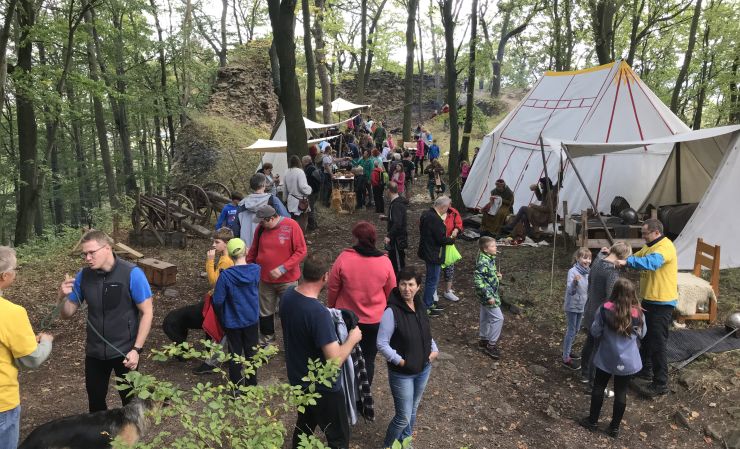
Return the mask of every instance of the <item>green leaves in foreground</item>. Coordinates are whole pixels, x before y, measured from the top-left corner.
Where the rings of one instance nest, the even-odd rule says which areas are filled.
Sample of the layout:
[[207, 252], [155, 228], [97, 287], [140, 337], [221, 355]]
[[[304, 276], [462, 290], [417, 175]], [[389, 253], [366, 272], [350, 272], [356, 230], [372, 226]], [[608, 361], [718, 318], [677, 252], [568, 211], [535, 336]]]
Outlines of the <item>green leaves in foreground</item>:
[[[215, 371], [220, 378], [219, 382], [200, 382], [187, 391], [172, 383], [138, 372], [129, 372], [116, 388], [120, 390], [132, 388], [131, 394], [146, 400], [153, 400], [158, 405], [149, 413], [152, 426], [145, 436], [146, 442], [140, 442], [133, 447], [144, 449], [167, 448], [186, 449], [227, 448], [231, 449], [272, 448], [282, 447], [287, 433], [282, 417], [306, 410], [306, 406], [315, 404], [320, 395], [316, 390], [317, 385], [331, 385], [331, 380], [338, 376], [338, 365], [334, 362], [323, 364], [313, 359], [309, 364], [310, 371], [305, 379], [309, 384], [307, 389], [282, 383], [268, 382], [255, 386], [236, 385], [229, 381], [228, 374], [224, 369], [219, 368]], [[277, 347], [271, 346], [260, 350], [250, 360], [224, 353], [219, 344], [204, 340], [200, 351], [187, 343], [167, 345], [160, 350], [154, 350], [153, 360], [165, 361], [174, 357], [205, 360], [213, 357], [222, 364], [234, 360], [242, 363], [244, 376], [252, 376], [278, 352]], [[316, 437], [302, 437], [300, 448], [326, 448]], [[130, 447], [118, 441], [114, 441], [113, 448]]]

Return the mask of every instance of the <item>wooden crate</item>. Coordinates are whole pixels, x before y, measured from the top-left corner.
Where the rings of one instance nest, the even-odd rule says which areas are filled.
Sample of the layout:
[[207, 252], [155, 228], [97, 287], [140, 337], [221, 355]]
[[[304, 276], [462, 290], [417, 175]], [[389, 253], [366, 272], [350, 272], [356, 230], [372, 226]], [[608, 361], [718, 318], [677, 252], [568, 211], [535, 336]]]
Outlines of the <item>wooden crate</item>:
[[144, 272], [150, 285], [161, 288], [176, 284], [177, 266], [169, 263], [152, 258], [138, 259], [136, 263]]

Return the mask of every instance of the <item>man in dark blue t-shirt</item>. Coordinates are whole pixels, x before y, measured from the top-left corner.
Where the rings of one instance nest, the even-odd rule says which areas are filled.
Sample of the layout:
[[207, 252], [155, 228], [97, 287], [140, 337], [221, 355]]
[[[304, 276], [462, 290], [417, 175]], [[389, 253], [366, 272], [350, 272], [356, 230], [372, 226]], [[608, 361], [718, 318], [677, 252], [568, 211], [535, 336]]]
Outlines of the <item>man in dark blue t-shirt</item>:
[[[301, 380], [308, 374], [308, 359], [334, 360], [340, 365], [346, 360], [354, 347], [361, 339], [362, 335], [358, 327], [351, 330], [345, 343], [339, 344], [333, 320], [328, 310], [317, 298], [327, 282], [329, 267], [326, 261], [310, 254], [304, 262], [302, 279], [295, 288], [291, 288], [283, 294], [280, 304], [280, 314], [283, 331], [287, 371], [290, 385], [307, 387], [308, 383]], [[348, 448], [350, 431], [344, 396], [338, 375], [329, 388], [318, 384], [316, 389], [321, 395], [314, 406], [306, 407], [305, 412], [298, 415], [292, 440], [291, 448], [298, 448], [300, 434], [312, 435], [317, 425], [324, 431], [330, 448]]]

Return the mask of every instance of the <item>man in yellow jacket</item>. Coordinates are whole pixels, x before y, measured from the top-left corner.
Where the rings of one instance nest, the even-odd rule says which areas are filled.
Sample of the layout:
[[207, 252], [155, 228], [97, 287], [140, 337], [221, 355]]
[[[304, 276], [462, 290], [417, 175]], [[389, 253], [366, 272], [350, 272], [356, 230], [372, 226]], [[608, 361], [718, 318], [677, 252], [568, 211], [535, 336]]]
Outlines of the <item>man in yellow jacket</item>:
[[637, 376], [652, 381], [641, 393], [650, 397], [666, 394], [668, 390], [667, 384], [668, 378], [667, 343], [673, 310], [677, 303], [677, 276], [678, 270], [676, 249], [671, 240], [664, 236], [662, 223], [656, 219], [647, 219], [642, 226], [642, 236], [647, 244], [633, 255], [622, 261], [617, 261], [618, 266], [627, 266], [640, 271], [640, 290], [648, 334], [643, 338], [640, 350], [643, 368]]

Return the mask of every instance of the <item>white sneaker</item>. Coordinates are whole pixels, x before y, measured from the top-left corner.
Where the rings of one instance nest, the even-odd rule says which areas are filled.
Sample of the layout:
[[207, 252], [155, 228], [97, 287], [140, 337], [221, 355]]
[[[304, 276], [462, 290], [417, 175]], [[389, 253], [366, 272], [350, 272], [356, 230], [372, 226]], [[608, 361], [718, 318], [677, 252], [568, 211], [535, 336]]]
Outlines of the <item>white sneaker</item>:
[[614, 395], [614, 391], [608, 388], [606, 388], [604, 392], [604, 396], [608, 398], [613, 398], [615, 394]]
[[456, 296], [452, 290], [448, 290], [450, 291], [446, 291], [443, 295], [443, 299], [444, 298], [452, 302], [456, 302], [459, 301], [459, 297]]
[[433, 297], [433, 302], [435, 302], [435, 303], [439, 301], [439, 299], [437, 291], [435, 290]]

